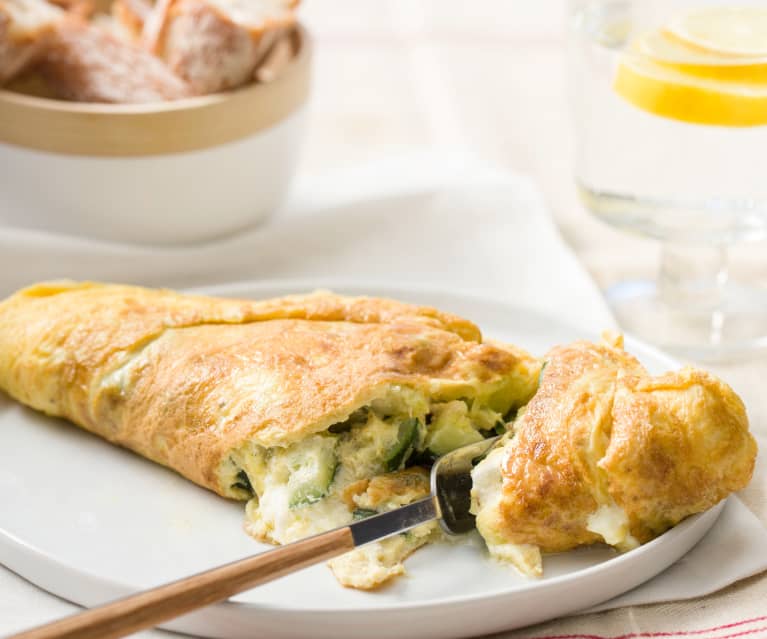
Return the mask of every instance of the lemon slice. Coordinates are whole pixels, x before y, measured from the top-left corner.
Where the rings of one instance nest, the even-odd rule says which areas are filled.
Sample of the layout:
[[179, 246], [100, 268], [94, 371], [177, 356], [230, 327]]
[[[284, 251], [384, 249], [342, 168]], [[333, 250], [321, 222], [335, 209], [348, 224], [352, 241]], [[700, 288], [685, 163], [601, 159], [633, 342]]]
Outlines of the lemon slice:
[[646, 57], [631, 54], [624, 56], [618, 67], [614, 82], [614, 91], [636, 106], [656, 115], [693, 123], [726, 126], [753, 126], [767, 124], [767, 85], [726, 82], [700, 77], [682, 72], [670, 65], [658, 63]]
[[688, 46], [678, 39], [668, 36], [665, 32], [653, 31], [642, 35], [633, 43], [632, 51], [657, 63], [669, 66], [683, 73], [716, 80], [750, 83], [767, 83], [767, 57], [738, 57], [724, 56], [695, 47]]
[[754, 57], [767, 56], [767, 7], [710, 7], [688, 13], [676, 18], [669, 23], [665, 30], [671, 36], [690, 46], [697, 47], [705, 51], [727, 56], [741, 56]]

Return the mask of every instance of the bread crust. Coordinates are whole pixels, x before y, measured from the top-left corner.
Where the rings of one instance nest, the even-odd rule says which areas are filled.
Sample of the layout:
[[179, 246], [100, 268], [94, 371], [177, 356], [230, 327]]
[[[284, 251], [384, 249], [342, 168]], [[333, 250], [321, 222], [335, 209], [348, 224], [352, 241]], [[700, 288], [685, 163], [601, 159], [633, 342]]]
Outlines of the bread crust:
[[152, 10], [152, 4], [145, 0], [113, 0], [111, 7], [111, 14], [116, 23], [120, 26], [121, 31], [130, 41], [139, 43], [146, 21]]
[[192, 95], [188, 85], [174, 74], [159, 60], [139, 47], [126, 42], [95, 26], [81, 21], [71, 20], [56, 29], [38, 66], [38, 70], [56, 96], [63, 99], [86, 102], [119, 103], [143, 103], [177, 99]]
[[0, 85], [5, 84], [35, 64], [46, 50], [54, 30], [65, 18], [65, 12], [42, 0], [0, 0]]
[[265, 15], [249, 16], [238, 7], [236, 2], [205, 0], [158, 0], [151, 14], [146, 20], [142, 37], [143, 46], [163, 59], [172, 71], [189, 83], [196, 93], [207, 94], [236, 88], [252, 81], [258, 64], [278, 37], [294, 26], [295, 20], [291, 10], [297, 3], [284, 1], [280, 11]]

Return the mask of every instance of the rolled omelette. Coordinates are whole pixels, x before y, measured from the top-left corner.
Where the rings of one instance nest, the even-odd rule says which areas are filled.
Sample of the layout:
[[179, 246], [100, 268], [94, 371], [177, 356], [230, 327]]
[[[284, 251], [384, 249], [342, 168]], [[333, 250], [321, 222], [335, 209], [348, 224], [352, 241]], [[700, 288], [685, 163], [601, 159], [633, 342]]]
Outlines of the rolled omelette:
[[[425, 307], [376, 298], [351, 298], [324, 292], [259, 301], [213, 298], [128, 286], [66, 281], [33, 285], [0, 302], [0, 388], [16, 400], [51, 416], [63, 418], [113, 443], [132, 450], [225, 497], [247, 501], [246, 531], [271, 543], [285, 543], [409, 503], [428, 493], [428, 472], [422, 467], [441, 454], [504, 430], [508, 422], [535, 392], [542, 363], [516, 347], [484, 341], [477, 327], [462, 318]], [[434, 525], [428, 525], [359, 549], [330, 562], [341, 584], [370, 589], [403, 572], [402, 559], [438, 534]]]
[[477, 517], [477, 526], [493, 556], [511, 564], [526, 576], [542, 575], [542, 553], [565, 551], [586, 544], [605, 543], [625, 552], [656, 537], [692, 514], [702, 512], [749, 483], [754, 469], [757, 447], [749, 429], [744, 403], [728, 385], [707, 372], [689, 367], [652, 377], [623, 347], [622, 337], [607, 335], [601, 344], [582, 341], [555, 347], [546, 355], [539, 390], [518, 416], [501, 442], [473, 471], [472, 507]]

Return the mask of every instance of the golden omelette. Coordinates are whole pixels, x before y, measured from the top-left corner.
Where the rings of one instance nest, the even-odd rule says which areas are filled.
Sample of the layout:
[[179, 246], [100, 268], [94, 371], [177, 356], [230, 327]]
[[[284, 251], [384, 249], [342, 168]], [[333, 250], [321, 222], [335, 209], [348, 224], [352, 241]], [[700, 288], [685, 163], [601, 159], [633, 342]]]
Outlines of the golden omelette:
[[[54, 281], [32, 286], [0, 302], [0, 388], [19, 401], [52, 416], [61, 417], [167, 467], [224, 497], [247, 501], [245, 530], [261, 540], [282, 544], [410, 503], [429, 493], [428, 466], [435, 457], [497, 433], [505, 433], [501, 443], [475, 468], [473, 498], [478, 527], [492, 554], [533, 576], [541, 572], [541, 554], [600, 541], [626, 550], [657, 535], [690, 514], [704, 510], [749, 482], [756, 451], [742, 404], [730, 388], [705, 372], [688, 369], [653, 378], [616, 341], [600, 345], [581, 342], [552, 349], [544, 363], [515, 347], [483, 340], [478, 328], [466, 320], [431, 308], [376, 298], [351, 298], [324, 292], [259, 301], [211, 298], [129, 286]], [[404, 572], [403, 558], [440, 534], [433, 523], [356, 550], [330, 562], [337, 579], [346, 586], [371, 589]]]

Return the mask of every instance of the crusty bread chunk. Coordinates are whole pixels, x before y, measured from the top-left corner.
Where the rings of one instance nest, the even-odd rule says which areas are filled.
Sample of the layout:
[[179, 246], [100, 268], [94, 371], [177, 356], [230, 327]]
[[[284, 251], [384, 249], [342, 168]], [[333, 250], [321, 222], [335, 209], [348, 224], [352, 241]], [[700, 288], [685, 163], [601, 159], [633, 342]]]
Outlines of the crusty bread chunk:
[[294, 24], [295, 0], [158, 0], [145, 25], [143, 37], [144, 46], [164, 59], [171, 70], [188, 82], [196, 93], [205, 94], [235, 88], [253, 79], [255, 70], [260, 60], [283, 32]]
[[164, 63], [139, 47], [123, 41], [99, 28], [85, 23], [70, 22], [56, 30], [39, 65], [39, 70], [58, 98], [87, 102], [126, 103], [139, 103], [178, 99], [190, 95], [190, 90], [186, 83], [171, 72]]
[[152, 10], [152, 4], [147, 0], [114, 0], [111, 6], [111, 13], [113, 20], [117, 26], [120, 36], [134, 42], [139, 42], [145, 22]]
[[0, 84], [3, 84], [33, 65], [42, 54], [55, 27], [65, 19], [66, 15], [62, 10], [43, 0], [0, 0]]
[[59, 7], [68, 13], [83, 19], [90, 19], [96, 11], [94, 0], [48, 0], [53, 4]]

